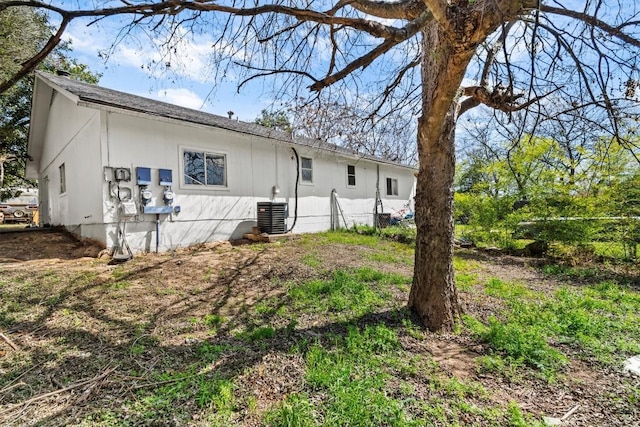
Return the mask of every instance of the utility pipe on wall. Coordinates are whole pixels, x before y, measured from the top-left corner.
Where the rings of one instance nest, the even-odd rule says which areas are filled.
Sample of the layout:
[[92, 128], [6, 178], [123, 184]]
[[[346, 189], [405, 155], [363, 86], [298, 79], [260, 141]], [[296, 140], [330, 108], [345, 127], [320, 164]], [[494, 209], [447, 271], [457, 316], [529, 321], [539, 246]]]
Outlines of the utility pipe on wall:
[[291, 232], [295, 226], [297, 221], [298, 213], [298, 191], [300, 175], [300, 161], [299, 156], [295, 148], [291, 147], [294, 153], [296, 160], [296, 172], [295, 195], [295, 200], [294, 217], [294, 221], [291, 227], [287, 231], [287, 233]]
[[159, 241], [160, 223], [160, 214], [156, 214], [156, 245], [155, 252], [158, 253], [159, 247]]

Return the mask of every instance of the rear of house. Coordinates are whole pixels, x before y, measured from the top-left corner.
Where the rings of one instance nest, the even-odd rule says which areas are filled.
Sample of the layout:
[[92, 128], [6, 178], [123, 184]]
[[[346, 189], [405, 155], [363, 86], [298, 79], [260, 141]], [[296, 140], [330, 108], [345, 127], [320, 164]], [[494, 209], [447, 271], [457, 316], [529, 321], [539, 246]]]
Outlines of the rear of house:
[[296, 233], [315, 232], [357, 224], [373, 224], [375, 211], [394, 212], [407, 206], [412, 209], [415, 169], [379, 159], [361, 156], [330, 144], [304, 139], [257, 125], [171, 105], [40, 72], [35, 83], [29, 153], [33, 160], [27, 165], [27, 177], [38, 179], [40, 188], [40, 224], [59, 225], [82, 237], [101, 241], [107, 248], [120, 248], [125, 243], [133, 252], [158, 250], [163, 251], [207, 241], [235, 239], [251, 231], [266, 208], [274, 207], [283, 230]]

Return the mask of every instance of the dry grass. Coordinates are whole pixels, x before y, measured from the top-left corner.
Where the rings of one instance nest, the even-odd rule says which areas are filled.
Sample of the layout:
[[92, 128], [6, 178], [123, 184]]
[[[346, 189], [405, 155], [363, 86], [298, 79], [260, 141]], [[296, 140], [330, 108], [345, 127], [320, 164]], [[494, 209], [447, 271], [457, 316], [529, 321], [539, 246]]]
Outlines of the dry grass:
[[[509, 372], [480, 369], [491, 349], [465, 328], [455, 335], [435, 335], [422, 331], [405, 308], [411, 273], [411, 248], [368, 236], [357, 238], [328, 234], [305, 236], [281, 243], [233, 246], [225, 242], [181, 250], [173, 254], [139, 256], [124, 265], [110, 265], [104, 259], [72, 257], [87, 250], [61, 235], [37, 233], [28, 237], [48, 246], [36, 260], [32, 251], [22, 258], [16, 245], [12, 258], [0, 264], [0, 328], [7, 340], [0, 339], [0, 425], [238, 425], [242, 426], [283, 425], [536, 425], [543, 415], [560, 417], [575, 405], [581, 405], [565, 425], [632, 425], [640, 418], [638, 382], [621, 374], [615, 366], [580, 357], [580, 349], [556, 341], [550, 344], [569, 355], [570, 360], [552, 382], [544, 381], [533, 367], [505, 367]], [[550, 295], [561, 282], [518, 259], [485, 256], [467, 251], [457, 262], [458, 272], [470, 278], [461, 295], [468, 315], [482, 320], [504, 308], [500, 298], [483, 295], [484, 278], [511, 280], [521, 277], [529, 290]], [[378, 403], [362, 413], [361, 408], [365, 401]]]

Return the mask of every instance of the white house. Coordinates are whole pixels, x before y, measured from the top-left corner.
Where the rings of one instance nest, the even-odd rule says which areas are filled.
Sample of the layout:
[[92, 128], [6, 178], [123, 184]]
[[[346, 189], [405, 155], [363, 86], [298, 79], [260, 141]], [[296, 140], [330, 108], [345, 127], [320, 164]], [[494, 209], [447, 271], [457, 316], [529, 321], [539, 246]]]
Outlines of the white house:
[[[297, 233], [324, 231], [338, 225], [373, 224], [375, 211], [394, 212], [408, 205], [412, 207], [415, 169], [377, 158], [363, 156], [333, 145], [301, 138], [260, 126], [160, 102], [77, 81], [66, 77], [38, 72], [35, 80], [28, 151], [27, 178], [38, 179], [40, 195], [40, 223], [64, 227], [80, 237], [98, 240], [113, 249], [129, 246], [133, 252], [173, 249], [207, 241], [235, 239], [252, 230], [260, 217], [265, 222], [264, 210], [273, 206], [278, 226], [284, 221], [284, 230], [266, 230], [273, 232], [291, 231]], [[282, 206], [288, 207], [288, 218], [283, 218]], [[257, 202], [275, 202], [260, 207]]]

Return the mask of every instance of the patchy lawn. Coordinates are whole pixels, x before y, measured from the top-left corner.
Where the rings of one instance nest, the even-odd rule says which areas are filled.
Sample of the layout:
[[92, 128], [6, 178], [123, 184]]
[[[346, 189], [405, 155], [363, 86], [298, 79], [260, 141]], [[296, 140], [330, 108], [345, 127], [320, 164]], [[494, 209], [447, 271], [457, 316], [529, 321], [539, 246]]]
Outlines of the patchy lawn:
[[459, 332], [447, 336], [423, 331], [405, 307], [411, 282], [413, 251], [410, 246], [370, 236], [342, 233], [306, 235], [273, 244], [236, 245], [219, 243], [179, 250], [171, 254], [138, 256], [123, 265], [109, 265], [106, 259], [80, 257], [96, 252], [58, 233], [0, 233], [0, 425], [136, 426], [140, 425], [241, 426], [510, 426], [543, 425], [543, 417], [565, 418], [563, 426], [632, 426], [640, 423], [640, 379], [621, 373], [623, 360], [640, 352], [640, 282], [637, 265], [568, 267], [540, 264], [535, 260], [461, 251], [456, 258], [457, 283], [466, 312]]

